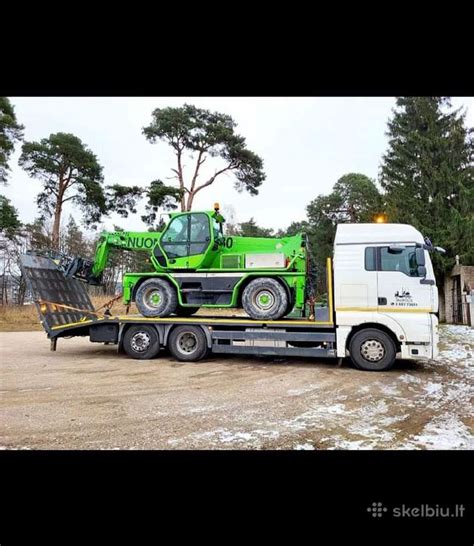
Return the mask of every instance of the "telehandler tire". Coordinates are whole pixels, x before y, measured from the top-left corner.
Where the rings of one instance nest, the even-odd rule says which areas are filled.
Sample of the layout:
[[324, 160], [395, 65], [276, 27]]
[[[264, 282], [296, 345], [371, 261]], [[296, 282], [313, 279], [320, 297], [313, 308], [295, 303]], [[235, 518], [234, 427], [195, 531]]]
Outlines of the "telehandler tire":
[[288, 307], [288, 297], [287, 292], [282, 284], [277, 280], [273, 278], [256, 278], [249, 283], [245, 288], [242, 294], [242, 305], [247, 314], [253, 319], [260, 320], [276, 320], [282, 317], [287, 313]]
[[152, 278], [142, 283], [139, 287], [135, 295], [135, 302], [138, 310], [144, 317], [166, 317], [175, 312], [178, 303], [176, 291], [167, 280], [158, 278]]

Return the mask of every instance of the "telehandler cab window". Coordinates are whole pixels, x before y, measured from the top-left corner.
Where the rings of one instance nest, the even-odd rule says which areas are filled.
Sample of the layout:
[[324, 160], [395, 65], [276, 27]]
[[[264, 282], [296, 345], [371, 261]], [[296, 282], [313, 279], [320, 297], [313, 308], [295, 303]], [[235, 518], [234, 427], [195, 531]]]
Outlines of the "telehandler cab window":
[[216, 241], [222, 236], [221, 231], [221, 224], [214, 219], [213, 220], [213, 224], [214, 240]]
[[205, 252], [210, 242], [210, 230], [209, 219], [206, 214], [199, 213], [176, 216], [170, 223], [163, 235], [161, 244], [165, 252], [169, 258], [175, 258], [201, 254]]
[[188, 216], [178, 216], [171, 221], [163, 235], [161, 244], [168, 257], [171, 258], [183, 257], [188, 255]]
[[205, 214], [196, 213], [189, 216], [190, 220], [190, 245], [189, 254], [192, 255], [202, 254], [206, 251], [210, 241], [210, 229], [208, 216]]

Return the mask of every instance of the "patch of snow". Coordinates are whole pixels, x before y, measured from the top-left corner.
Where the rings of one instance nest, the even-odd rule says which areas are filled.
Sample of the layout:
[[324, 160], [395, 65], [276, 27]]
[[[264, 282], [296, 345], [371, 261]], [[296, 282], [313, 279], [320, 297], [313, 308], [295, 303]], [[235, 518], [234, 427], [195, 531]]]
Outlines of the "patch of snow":
[[383, 383], [380, 387], [380, 391], [384, 394], [390, 396], [395, 396], [400, 394], [400, 392], [396, 386], [394, 385], [383, 385]]
[[312, 444], [308, 443], [303, 443], [305, 444], [297, 444], [294, 449], [297, 450], [315, 450], [314, 446]]
[[312, 384], [305, 387], [303, 387], [299, 389], [291, 389], [287, 391], [288, 396], [289, 395], [299, 395], [307, 393], [312, 391], [318, 388], [318, 386], [316, 385], [312, 385]]
[[429, 382], [423, 387], [425, 391], [428, 395], [439, 394], [443, 393], [442, 392], [443, 386], [441, 383], [437, 383]]
[[[248, 432], [234, 431], [224, 428], [219, 428], [214, 430], [200, 433], [194, 433], [187, 436], [187, 439], [204, 440], [213, 442], [215, 445], [226, 444], [245, 444], [252, 443], [252, 447], [258, 447], [261, 439], [271, 438], [270, 439], [279, 437], [280, 433], [275, 430], [270, 430], [256, 429]], [[167, 442], [176, 445], [184, 440], [171, 440]]]
[[338, 449], [343, 450], [354, 450], [373, 449], [373, 444], [369, 442], [369, 443], [365, 440], [353, 440], [337, 439], [335, 446], [328, 448], [328, 450], [334, 450]]
[[212, 411], [216, 411], [214, 410], [219, 409], [221, 408], [214, 406], [211, 405], [207, 406], [200, 406], [189, 409], [187, 413], [192, 413], [190, 414], [199, 413], [206, 413]]
[[414, 375], [408, 374], [403, 374], [403, 375], [399, 377], [399, 380], [407, 384], [418, 384], [422, 383], [422, 380], [418, 377]]
[[450, 414], [444, 414], [434, 419], [425, 426], [422, 432], [409, 440], [401, 449], [417, 448], [436, 449], [474, 449], [474, 436], [465, 424], [457, 417]]
[[440, 331], [443, 333], [447, 333], [453, 335], [457, 335], [462, 336], [474, 342], [474, 330], [472, 327], [465, 325], [457, 325], [447, 324], [445, 325], [440, 325]]
[[246, 442], [247, 442], [253, 439], [252, 434], [244, 432], [232, 432], [226, 429], [216, 429], [215, 431], [211, 431], [196, 435], [194, 436], [197, 438], [214, 438], [220, 443]]
[[357, 423], [348, 427], [348, 431], [353, 434], [363, 436], [367, 439], [373, 440], [375, 442], [390, 442], [394, 437], [394, 433], [384, 430], [377, 424]]
[[470, 349], [455, 347], [454, 348], [443, 350], [439, 352], [438, 360], [442, 359], [445, 360], [469, 360], [471, 357], [469, 351]]

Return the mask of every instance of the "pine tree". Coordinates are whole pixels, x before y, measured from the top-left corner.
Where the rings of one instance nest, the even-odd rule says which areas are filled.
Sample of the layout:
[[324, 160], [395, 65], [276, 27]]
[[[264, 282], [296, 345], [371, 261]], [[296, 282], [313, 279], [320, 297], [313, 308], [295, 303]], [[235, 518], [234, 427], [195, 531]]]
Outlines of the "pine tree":
[[0, 234], [10, 238], [14, 237], [15, 233], [21, 225], [20, 221], [18, 217], [18, 212], [16, 208], [12, 205], [10, 200], [4, 196], [0, 194]]
[[382, 211], [382, 199], [379, 191], [373, 180], [361, 173], [349, 173], [339, 178], [330, 194], [318, 196], [307, 205], [308, 222], [305, 230], [308, 236], [310, 250], [314, 258], [318, 292], [323, 292], [326, 288], [325, 276], [326, 268], [326, 258], [332, 256], [334, 240], [338, 223], [350, 223], [371, 222], [375, 216]]
[[383, 158], [380, 181], [386, 193], [387, 212], [390, 221], [412, 224], [436, 245], [444, 247], [447, 251], [446, 256], [434, 255], [433, 259], [438, 282], [442, 282], [445, 274], [453, 266], [455, 254], [459, 255], [463, 264], [469, 265], [474, 263], [474, 185], [474, 129], [465, 128], [465, 114], [459, 110], [452, 111], [450, 98], [445, 97], [400, 97], [392, 119], [388, 122], [389, 150]]

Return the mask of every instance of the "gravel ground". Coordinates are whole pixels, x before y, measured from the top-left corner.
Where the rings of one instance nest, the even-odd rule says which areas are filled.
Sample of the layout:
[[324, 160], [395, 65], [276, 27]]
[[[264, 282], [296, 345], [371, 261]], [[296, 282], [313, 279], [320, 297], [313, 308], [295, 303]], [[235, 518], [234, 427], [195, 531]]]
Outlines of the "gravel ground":
[[474, 449], [472, 400], [474, 391], [474, 334], [472, 328], [461, 326], [441, 326], [441, 353], [437, 361], [423, 362], [400, 361], [392, 371], [383, 373], [362, 372], [345, 365], [339, 368], [333, 360], [212, 357], [198, 363], [178, 363], [164, 353], [153, 361], [136, 361], [117, 354], [115, 347], [91, 343], [86, 339], [59, 340], [57, 353], [49, 352], [49, 343], [43, 332], [0, 332], [1, 367], [0, 392], [0, 446], [4, 449], [376, 449]]

